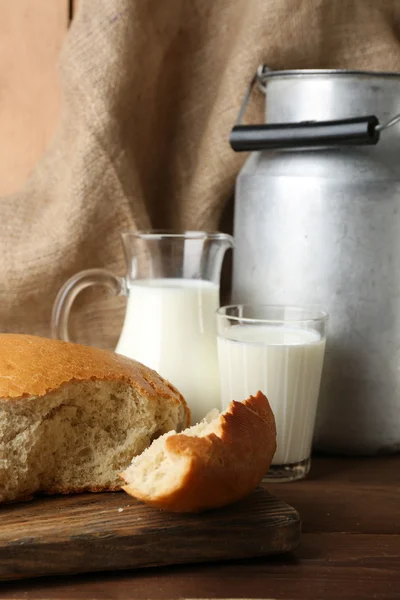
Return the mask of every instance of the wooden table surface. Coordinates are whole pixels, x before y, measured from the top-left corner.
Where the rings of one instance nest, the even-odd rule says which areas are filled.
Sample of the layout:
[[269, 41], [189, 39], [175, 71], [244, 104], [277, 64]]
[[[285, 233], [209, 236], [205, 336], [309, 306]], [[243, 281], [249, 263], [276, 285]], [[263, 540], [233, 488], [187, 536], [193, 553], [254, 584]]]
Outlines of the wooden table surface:
[[220, 564], [212, 564], [63, 578], [41, 579], [0, 584], [0, 598], [11, 599], [113, 599], [248, 598], [268, 598], [302, 600], [327, 600], [400, 599], [400, 456], [367, 459], [314, 458], [309, 479], [301, 482], [269, 486], [270, 491], [290, 503], [300, 512], [303, 522], [302, 544], [295, 553], [269, 559]]

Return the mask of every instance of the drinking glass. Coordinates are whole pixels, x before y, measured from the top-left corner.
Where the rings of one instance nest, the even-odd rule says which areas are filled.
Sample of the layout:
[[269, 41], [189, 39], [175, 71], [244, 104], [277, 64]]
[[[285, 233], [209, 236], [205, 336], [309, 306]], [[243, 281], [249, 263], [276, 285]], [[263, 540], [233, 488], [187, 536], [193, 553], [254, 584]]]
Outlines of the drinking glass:
[[309, 471], [311, 462], [310, 457], [325, 350], [327, 314], [322, 311], [306, 308], [283, 306], [253, 305], [232, 305], [219, 308], [217, 314], [218, 349], [222, 409], [233, 399], [241, 401], [260, 390], [267, 396], [275, 416], [277, 431], [277, 450], [265, 480], [282, 481], [291, 481], [304, 478]]

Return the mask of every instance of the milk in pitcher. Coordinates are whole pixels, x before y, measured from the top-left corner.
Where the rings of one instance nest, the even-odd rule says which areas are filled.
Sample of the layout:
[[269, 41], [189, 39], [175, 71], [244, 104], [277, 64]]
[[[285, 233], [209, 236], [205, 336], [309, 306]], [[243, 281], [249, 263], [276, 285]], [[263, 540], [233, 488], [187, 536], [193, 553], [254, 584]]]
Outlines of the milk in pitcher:
[[123, 329], [116, 350], [120, 354], [133, 358], [153, 369], [170, 382], [182, 393], [189, 405], [191, 412], [191, 423], [197, 423], [210, 410], [220, 406], [220, 393], [216, 339], [216, 330], [215, 313], [219, 305], [219, 286], [209, 281], [192, 279], [159, 278], [155, 279], [134, 280], [130, 285], [127, 311]]

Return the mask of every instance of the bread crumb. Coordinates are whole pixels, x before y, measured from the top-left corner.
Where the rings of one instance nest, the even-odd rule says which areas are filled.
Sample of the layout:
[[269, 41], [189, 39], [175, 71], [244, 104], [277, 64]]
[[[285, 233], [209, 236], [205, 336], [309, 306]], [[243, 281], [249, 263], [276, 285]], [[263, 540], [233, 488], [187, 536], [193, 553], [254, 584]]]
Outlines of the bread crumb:
[[120, 513], [123, 512], [124, 509], [122, 508], [118, 508], [118, 512]]

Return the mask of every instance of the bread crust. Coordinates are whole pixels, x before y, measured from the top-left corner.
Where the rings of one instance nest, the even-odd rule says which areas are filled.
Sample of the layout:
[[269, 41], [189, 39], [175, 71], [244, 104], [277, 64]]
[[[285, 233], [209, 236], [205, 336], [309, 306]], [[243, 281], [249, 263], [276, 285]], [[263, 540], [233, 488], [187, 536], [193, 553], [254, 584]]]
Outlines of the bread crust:
[[19, 334], [0, 334], [0, 399], [14, 400], [32, 396], [43, 396], [69, 382], [91, 380], [123, 381], [128, 383], [140, 393], [149, 397], [157, 396], [167, 398], [173, 403], [182, 405], [186, 413], [186, 423], [190, 425], [190, 411], [183, 397], [174, 386], [162, 378], [153, 370], [138, 362], [106, 350], [35, 336]]
[[[215, 432], [203, 437], [197, 436], [189, 436], [183, 433], [173, 435], [166, 438], [165, 447], [167, 453], [176, 458], [186, 461], [186, 469], [172, 492], [164, 495], [145, 495], [131, 483], [122, 487], [126, 492], [148, 504], [161, 509], [173, 512], [198, 512], [227, 505], [243, 498], [256, 488], [269, 468], [276, 449], [276, 430], [274, 416], [266, 396], [259, 391], [255, 396], [251, 396], [243, 402], [233, 401], [225, 412], [220, 415], [216, 424]], [[121, 473], [123, 479], [126, 473]]]

